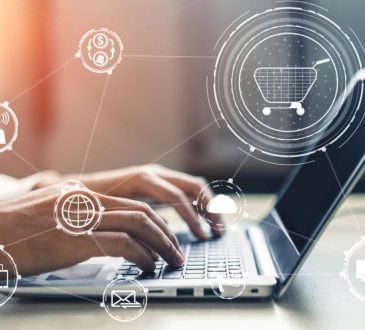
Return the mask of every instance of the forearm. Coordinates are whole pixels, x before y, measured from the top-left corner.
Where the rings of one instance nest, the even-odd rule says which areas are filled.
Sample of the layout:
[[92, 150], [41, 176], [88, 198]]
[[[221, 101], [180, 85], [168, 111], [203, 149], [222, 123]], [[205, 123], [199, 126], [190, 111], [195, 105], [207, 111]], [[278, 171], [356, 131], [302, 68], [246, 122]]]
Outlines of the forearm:
[[39, 189], [42, 185], [47, 186], [46, 181], [52, 181], [55, 179], [50, 179], [58, 176], [58, 174], [54, 172], [48, 171], [44, 171], [20, 179], [5, 175], [0, 175], [0, 184], [1, 188], [0, 193], [0, 202], [19, 197], [33, 190]]
[[81, 174], [72, 174], [62, 175], [56, 172], [48, 172], [43, 175], [34, 187], [34, 190], [43, 188], [66, 181], [74, 180], [79, 181], [83, 184], [89, 189], [96, 192], [101, 193], [112, 193], [116, 185], [121, 183], [125, 181], [136, 173], [138, 167], [127, 167], [129, 168], [120, 169], [116, 170]]

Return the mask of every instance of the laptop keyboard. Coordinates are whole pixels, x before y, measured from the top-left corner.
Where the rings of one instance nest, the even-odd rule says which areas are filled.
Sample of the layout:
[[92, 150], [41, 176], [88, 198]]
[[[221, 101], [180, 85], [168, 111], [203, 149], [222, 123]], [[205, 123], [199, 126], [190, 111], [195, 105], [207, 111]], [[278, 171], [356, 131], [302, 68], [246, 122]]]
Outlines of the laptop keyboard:
[[222, 238], [218, 239], [210, 239], [203, 242], [195, 240], [189, 233], [178, 234], [178, 238], [182, 249], [183, 249], [186, 261], [184, 265], [180, 267], [172, 267], [162, 260], [155, 261], [156, 269], [153, 273], [142, 273], [137, 266], [132, 263], [125, 261], [117, 272], [114, 278], [121, 277], [131, 279], [143, 280], [160, 279], [168, 280], [173, 279], [203, 279], [220, 277], [233, 279], [242, 278], [244, 274], [244, 266], [241, 251], [242, 247], [237, 239], [231, 239], [230, 235], [226, 235]]

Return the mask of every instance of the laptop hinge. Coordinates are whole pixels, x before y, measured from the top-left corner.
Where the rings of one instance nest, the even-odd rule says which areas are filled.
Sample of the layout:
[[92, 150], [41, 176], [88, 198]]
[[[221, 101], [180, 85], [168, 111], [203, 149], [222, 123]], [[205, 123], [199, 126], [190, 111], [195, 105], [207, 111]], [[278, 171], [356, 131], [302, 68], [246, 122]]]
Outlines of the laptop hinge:
[[258, 268], [261, 275], [272, 276], [278, 278], [278, 274], [276, 270], [264, 235], [262, 229], [258, 226], [250, 226], [247, 231], [253, 250]]

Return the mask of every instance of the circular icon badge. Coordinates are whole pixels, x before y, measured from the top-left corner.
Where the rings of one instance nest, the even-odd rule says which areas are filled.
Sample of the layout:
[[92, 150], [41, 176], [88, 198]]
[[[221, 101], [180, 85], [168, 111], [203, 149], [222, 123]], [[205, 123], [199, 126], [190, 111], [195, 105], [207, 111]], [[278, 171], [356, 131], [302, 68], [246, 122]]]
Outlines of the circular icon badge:
[[12, 257], [4, 250], [4, 246], [0, 245], [0, 306], [6, 305], [4, 304], [9, 301], [15, 292], [17, 287], [18, 281], [21, 277], [18, 273], [16, 265]]
[[349, 251], [345, 252], [345, 267], [343, 271], [340, 276], [344, 278], [348, 284], [350, 288], [351, 293], [360, 300], [365, 301], [365, 237], [363, 237], [361, 241], [354, 245]]
[[76, 57], [81, 59], [84, 66], [89, 70], [96, 73], [106, 73], [111, 74], [113, 71], [122, 60], [123, 45], [121, 40], [116, 33], [104, 28], [97, 30], [93, 29], [84, 34], [80, 41], [78, 52], [76, 53]]
[[214, 293], [220, 298], [226, 300], [232, 300], [243, 295], [247, 282], [247, 274], [243, 273], [240, 277], [233, 278], [229, 278], [223, 273], [219, 272], [215, 272], [211, 277], [210, 282], [211, 288]]
[[[232, 178], [227, 181], [223, 180], [217, 180], [209, 183], [201, 190], [197, 198], [198, 199], [192, 203], [196, 206], [199, 216], [203, 219], [207, 220], [212, 226], [222, 226], [220, 223], [216, 224], [213, 218], [216, 215], [226, 216], [226, 225], [220, 228], [228, 229], [234, 227], [239, 221], [248, 216], [246, 209], [246, 200], [241, 188], [234, 184]], [[214, 197], [211, 198], [213, 192]]]
[[148, 292], [137, 280], [117, 278], [110, 283], [108, 285], [104, 291], [101, 305], [110, 317], [117, 321], [124, 322], [129, 322], [135, 320], [143, 314], [147, 306], [148, 298], [147, 294]]
[[247, 277], [247, 273], [243, 271], [244, 265], [241, 256], [243, 248], [241, 242], [237, 238], [238, 233], [235, 231], [228, 231], [219, 241], [215, 240], [208, 242], [209, 246], [209, 256], [208, 261], [210, 285], [213, 292], [222, 299], [231, 300], [242, 295], [246, 287]]
[[14, 142], [17, 138], [18, 132], [18, 122], [17, 118], [15, 114], [9, 106], [9, 102], [0, 103], [0, 153], [1, 153], [7, 150], [11, 150]]
[[89, 234], [98, 226], [101, 220], [104, 209], [101, 204], [99, 199], [96, 194], [85, 188], [74, 188], [74, 187], [68, 190], [66, 188], [56, 202], [54, 208], [54, 213], [58, 228], [71, 235], [80, 235], [88, 233]]
[[320, 13], [296, 7], [283, 7], [269, 10], [247, 18], [227, 32], [227, 36], [220, 39], [221, 46], [214, 69], [210, 93], [217, 112], [215, 117], [223, 119], [228, 129], [243, 143], [242, 150], [253, 157], [273, 163], [286, 164], [302, 162], [303, 158], [320, 151], [324, 151], [344, 134], [349, 129], [348, 135], [357, 129], [358, 111], [362, 100], [363, 84], [358, 84], [348, 98], [346, 94], [347, 86], [350, 80], [362, 66], [358, 51], [350, 37], [335, 23]]

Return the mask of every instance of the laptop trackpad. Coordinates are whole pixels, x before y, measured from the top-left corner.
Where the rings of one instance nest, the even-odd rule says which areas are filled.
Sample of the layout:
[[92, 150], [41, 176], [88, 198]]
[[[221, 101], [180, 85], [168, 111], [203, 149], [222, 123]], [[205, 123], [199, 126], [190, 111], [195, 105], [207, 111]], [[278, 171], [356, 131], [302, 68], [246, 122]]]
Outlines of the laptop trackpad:
[[106, 264], [88, 264], [81, 264], [65, 269], [56, 271], [49, 274], [46, 279], [47, 281], [76, 280], [94, 280], [98, 275], [105, 265]]

